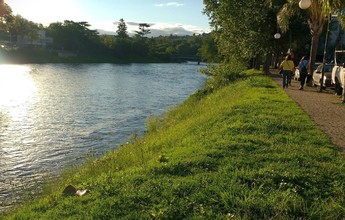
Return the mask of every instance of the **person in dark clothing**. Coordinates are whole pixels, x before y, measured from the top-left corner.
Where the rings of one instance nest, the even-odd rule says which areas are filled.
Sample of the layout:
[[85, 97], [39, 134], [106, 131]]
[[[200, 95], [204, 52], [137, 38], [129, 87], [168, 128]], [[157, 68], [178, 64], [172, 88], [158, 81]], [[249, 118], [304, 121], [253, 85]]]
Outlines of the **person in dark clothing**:
[[308, 75], [308, 66], [309, 62], [307, 58], [304, 56], [303, 56], [300, 61], [299, 65], [300, 79], [300, 86], [299, 90], [303, 90], [304, 85], [306, 81], [306, 79]]

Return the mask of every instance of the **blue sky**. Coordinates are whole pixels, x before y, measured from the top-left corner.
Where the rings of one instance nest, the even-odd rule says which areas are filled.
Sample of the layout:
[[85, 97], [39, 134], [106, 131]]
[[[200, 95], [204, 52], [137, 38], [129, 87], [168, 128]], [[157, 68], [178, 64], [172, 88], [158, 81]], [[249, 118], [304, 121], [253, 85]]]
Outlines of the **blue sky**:
[[122, 18], [127, 22], [129, 33], [138, 29], [137, 23], [150, 23], [152, 32], [158, 34], [178, 34], [182, 35], [194, 33], [206, 33], [210, 31], [207, 16], [201, 13], [204, 7], [203, 0], [138, 0], [45, 0], [4, 0], [12, 9], [14, 14], [18, 14], [31, 21], [37, 23], [41, 23], [46, 26], [54, 22], [67, 20], [80, 21], [88, 21], [92, 29], [100, 29], [106, 31], [111, 31], [115, 32], [117, 28], [117, 22]]

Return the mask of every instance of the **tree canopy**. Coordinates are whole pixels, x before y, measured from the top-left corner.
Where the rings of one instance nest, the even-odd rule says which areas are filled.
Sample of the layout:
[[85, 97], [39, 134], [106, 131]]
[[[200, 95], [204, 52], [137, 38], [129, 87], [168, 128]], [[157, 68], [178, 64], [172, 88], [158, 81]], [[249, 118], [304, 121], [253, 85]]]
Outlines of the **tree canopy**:
[[121, 38], [128, 38], [127, 26], [123, 18], [121, 18], [118, 23], [118, 27], [116, 32], [118, 37]]
[[324, 30], [325, 25], [332, 14], [336, 15], [340, 22], [344, 25], [345, 1], [343, 0], [313, 0], [309, 8], [304, 11], [298, 7], [299, 0], [288, 0], [281, 8], [277, 16], [278, 20], [278, 24], [283, 31], [287, 31], [289, 29], [291, 20], [298, 14], [304, 13], [304, 17], [306, 18], [312, 38], [311, 40], [310, 57], [311, 61], [309, 67], [309, 73], [313, 71], [312, 67], [313, 67], [316, 59], [319, 43], [320, 37]]
[[[204, 0], [205, 8], [204, 12], [209, 16], [211, 25], [215, 32], [215, 37], [219, 51], [224, 58], [228, 61], [232, 59], [239, 59], [246, 61], [254, 59], [255, 57], [267, 55], [265, 59], [269, 59], [269, 53], [278, 49], [285, 53], [291, 46], [294, 50], [305, 54], [307, 49], [308, 42], [310, 42], [310, 51], [313, 63], [315, 59], [320, 36], [324, 33], [324, 27], [327, 21], [327, 15], [331, 14], [336, 14], [339, 20], [343, 22], [345, 11], [345, 1], [341, 0], [313, 0], [310, 8], [304, 11], [298, 7], [299, 0], [265, 0], [261, 1], [253, 0], [242, 1], [230, 0]], [[282, 38], [278, 40], [273, 39], [275, 32], [282, 32]]]
[[272, 51], [273, 34], [275, 27], [275, 17], [272, 9], [269, 4], [261, 1], [251, 0], [246, 1], [228, 0], [204, 0], [205, 6], [205, 13], [209, 16], [211, 21], [210, 23], [215, 31], [215, 36], [218, 46], [219, 51], [226, 60], [237, 58], [236, 59], [248, 60], [260, 54], [265, 54]]
[[6, 25], [7, 23], [10, 19], [12, 14], [12, 10], [9, 5], [8, 5], [3, 1], [5, 0], [0, 0], [0, 30], [2, 29], [6, 29]]
[[142, 38], [151, 33], [151, 32], [148, 28], [152, 25], [145, 23], [140, 23], [139, 26], [139, 31], [135, 31], [136, 33], [136, 37]]
[[48, 35], [54, 38], [54, 47], [57, 49], [67, 50], [75, 52], [94, 52], [100, 44], [98, 32], [94, 30], [89, 29], [90, 25], [86, 22], [77, 22], [66, 20], [62, 23], [60, 22], [53, 23], [48, 26], [46, 30]]

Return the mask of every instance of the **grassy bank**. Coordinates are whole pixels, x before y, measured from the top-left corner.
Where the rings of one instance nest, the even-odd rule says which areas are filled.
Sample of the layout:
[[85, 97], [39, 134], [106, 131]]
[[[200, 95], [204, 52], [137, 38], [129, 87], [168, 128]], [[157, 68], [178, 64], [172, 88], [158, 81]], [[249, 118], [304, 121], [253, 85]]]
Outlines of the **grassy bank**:
[[[50, 194], [20, 208], [17, 212], [6, 217], [12, 219], [240, 219], [345, 219], [345, 161], [331, 141], [289, 97], [268, 77], [253, 75], [200, 98], [196, 95], [192, 96], [182, 105], [168, 112], [163, 119], [155, 118], [148, 120], [148, 132], [144, 138], [133, 137], [132, 143], [127, 144], [97, 160], [90, 162], [77, 170], [73, 169], [66, 171], [61, 181], [50, 188]], [[83, 197], [63, 196], [62, 191], [67, 184], [72, 184], [81, 189], [87, 188], [91, 192]]]

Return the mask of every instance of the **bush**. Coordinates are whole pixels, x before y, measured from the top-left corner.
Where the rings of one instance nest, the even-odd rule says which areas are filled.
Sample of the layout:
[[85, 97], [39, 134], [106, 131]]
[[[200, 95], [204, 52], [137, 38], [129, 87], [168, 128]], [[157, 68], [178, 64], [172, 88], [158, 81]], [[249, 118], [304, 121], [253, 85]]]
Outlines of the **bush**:
[[231, 63], [221, 63], [216, 65], [212, 64], [207, 67], [207, 69], [204, 69], [200, 70], [201, 73], [206, 75], [209, 76], [205, 87], [203, 90], [199, 90], [196, 94], [196, 96], [201, 98], [205, 95], [212, 93], [214, 91], [224, 87], [228, 85], [232, 82], [234, 82], [238, 79], [246, 75], [244, 72], [245, 68], [245, 67], [242, 63], [238, 62], [233, 62]]

